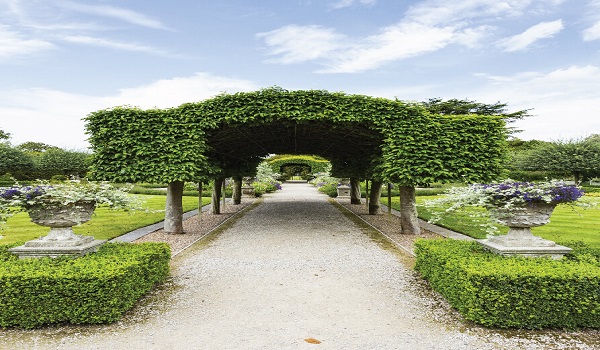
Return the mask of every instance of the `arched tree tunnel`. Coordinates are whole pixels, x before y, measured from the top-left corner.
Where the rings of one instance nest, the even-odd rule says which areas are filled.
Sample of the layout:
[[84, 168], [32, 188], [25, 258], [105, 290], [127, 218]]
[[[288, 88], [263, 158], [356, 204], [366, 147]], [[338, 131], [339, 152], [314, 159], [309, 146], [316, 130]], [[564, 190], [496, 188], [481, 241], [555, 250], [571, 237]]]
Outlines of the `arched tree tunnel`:
[[164, 231], [183, 234], [181, 200], [184, 181], [203, 181], [215, 179], [215, 190], [226, 176], [236, 179], [253, 174], [259, 162], [269, 154], [313, 154], [331, 160], [333, 176], [350, 178], [356, 185], [359, 179], [369, 179], [380, 188], [384, 180], [401, 185], [402, 218], [401, 233], [419, 233], [413, 186], [419, 183], [465, 180], [480, 181], [492, 179], [501, 171], [507, 132], [504, 121], [501, 117], [480, 115], [450, 116], [432, 115], [420, 105], [393, 100], [317, 90], [287, 91], [276, 87], [253, 92], [220, 95], [202, 102], [185, 104], [177, 108], [148, 110], [120, 107], [94, 112], [86, 117], [86, 127], [93, 150], [92, 173], [95, 178], [121, 182], [131, 181], [168, 182], [169, 186]]

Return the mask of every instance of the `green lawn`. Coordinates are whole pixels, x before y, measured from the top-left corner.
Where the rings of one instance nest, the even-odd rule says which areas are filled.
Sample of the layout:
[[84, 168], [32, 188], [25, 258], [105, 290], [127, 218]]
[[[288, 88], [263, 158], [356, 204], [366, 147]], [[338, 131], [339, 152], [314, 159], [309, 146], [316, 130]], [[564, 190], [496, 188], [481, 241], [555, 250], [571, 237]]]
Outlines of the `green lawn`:
[[[149, 212], [141, 211], [129, 212], [110, 210], [106, 208], [98, 208], [90, 221], [79, 226], [75, 226], [73, 229], [76, 234], [80, 234], [88, 236], [93, 236], [97, 239], [111, 239], [131, 231], [163, 220], [166, 196], [162, 195], [136, 195], [144, 202], [144, 206], [149, 209]], [[0, 233], [4, 237], [0, 240], [0, 244], [4, 245], [20, 241], [26, 241], [48, 234], [49, 228], [37, 225], [31, 222], [27, 213], [22, 212], [8, 219]], [[198, 197], [183, 196], [183, 205], [184, 211], [188, 211], [198, 208]], [[210, 198], [203, 198], [203, 205], [210, 203]]]
[[[600, 248], [600, 209], [590, 209], [586, 210], [578, 208], [574, 211], [571, 207], [562, 205], [556, 208], [550, 219], [550, 223], [544, 226], [532, 228], [533, 234], [558, 242], [577, 241], [581, 241], [588, 244], [593, 247]], [[465, 211], [454, 213], [445, 217], [438, 225], [448, 228], [475, 238], [485, 238], [487, 234], [484, 228], [478, 225], [482, 224], [477, 219], [469, 216], [469, 211]], [[420, 204], [427, 200], [435, 199], [438, 196], [417, 196], [417, 200], [419, 217], [426, 220], [430, 219], [430, 213]], [[399, 198], [394, 196], [392, 203], [393, 208], [399, 210]], [[590, 197], [586, 196], [584, 199], [597, 202], [600, 206], [600, 197]], [[497, 225], [501, 233], [505, 233], [509, 230], [505, 226]], [[382, 198], [381, 202], [387, 205], [387, 198]]]

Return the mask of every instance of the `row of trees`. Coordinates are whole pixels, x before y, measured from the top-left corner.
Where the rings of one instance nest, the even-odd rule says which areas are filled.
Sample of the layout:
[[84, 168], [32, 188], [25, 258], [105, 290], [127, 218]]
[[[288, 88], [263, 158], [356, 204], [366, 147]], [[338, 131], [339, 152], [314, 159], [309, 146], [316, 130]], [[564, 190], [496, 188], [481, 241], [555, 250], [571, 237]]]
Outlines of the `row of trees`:
[[570, 178], [577, 183], [594, 178], [600, 177], [600, 134], [596, 134], [586, 138], [547, 142], [535, 140], [525, 141], [514, 139], [509, 142], [511, 159], [508, 164], [509, 176], [519, 180], [541, 180], [546, 177], [551, 178]]
[[38, 142], [27, 142], [14, 146], [9, 143], [10, 134], [0, 130], [0, 177], [5, 180], [12, 178], [19, 180], [50, 179], [57, 176], [62, 177], [78, 176], [82, 177], [86, 175], [89, 165], [89, 153], [77, 151], [66, 150], [53, 146]]

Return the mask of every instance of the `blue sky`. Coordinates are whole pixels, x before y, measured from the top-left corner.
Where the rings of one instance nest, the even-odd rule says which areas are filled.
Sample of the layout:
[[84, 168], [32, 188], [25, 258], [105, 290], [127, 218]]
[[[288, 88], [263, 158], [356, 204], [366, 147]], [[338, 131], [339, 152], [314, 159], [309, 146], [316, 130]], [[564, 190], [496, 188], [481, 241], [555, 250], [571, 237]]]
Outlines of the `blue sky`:
[[167, 1], [113, 0], [0, 0], [0, 129], [12, 134], [12, 144], [35, 141], [72, 149], [82, 149], [87, 146], [82, 118], [92, 111], [122, 105], [165, 108], [202, 100], [223, 92], [250, 91], [272, 86], [288, 89], [322, 89], [420, 102], [434, 97], [468, 99], [486, 103], [506, 102], [510, 110], [531, 109], [533, 116], [514, 125], [524, 131], [517, 136], [523, 139], [554, 140], [583, 137], [600, 132], [600, 0], [439, 0], [417, 1], [379, 0], [222, 0], [216, 1], [171, 0]]

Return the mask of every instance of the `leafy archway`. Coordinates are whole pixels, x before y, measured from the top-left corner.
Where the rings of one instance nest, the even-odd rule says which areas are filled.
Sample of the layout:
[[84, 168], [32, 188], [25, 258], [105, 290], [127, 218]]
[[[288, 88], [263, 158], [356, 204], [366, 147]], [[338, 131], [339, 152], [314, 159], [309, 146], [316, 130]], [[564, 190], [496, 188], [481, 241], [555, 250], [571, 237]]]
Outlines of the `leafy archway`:
[[272, 154], [315, 154], [331, 161], [334, 173], [339, 177], [368, 178], [378, 181], [391, 181], [412, 190], [404, 193], [411, 208], [404, 210], [402, 232], [416, 233], [418, 229], [414, 205], [414, 185], [421, 183], [455, 181], [484, 181], [493, 178], [501, 171], [507, 132], [504, 120], [498, 116], [468, 115], [433, 115], [418, 104], [373, 97], [315, 90], [289, 91], [275, 87], [253, 92], [220, 95], [200, 102], [184, 104], [177, 108], [145, 110], [123, 107], [93, 112], [86, 117], [86, 127], [93, 150], [92, 172], [94, 177], [114, 181], [145, 181], [170, 183], [165, 226], [166, 232], [182, 232], [180, 205], [183, 182], [217, 179], [216, 184], [226, 176], [241, 176], [252, 172], [262, 157]]
[[292, 176], [297, 175], [305, 177], [309, 177], [316, 173], [324, 172], [327, 171], [331, 164], [328, 160], [318, 156], [310, 155], [301, 155], [283, 154], [281, 155], [275, 155], [270, 157], [265, 160], [274, 172], [277, 172], [281, 174], [283, 178], [287, 179]]

